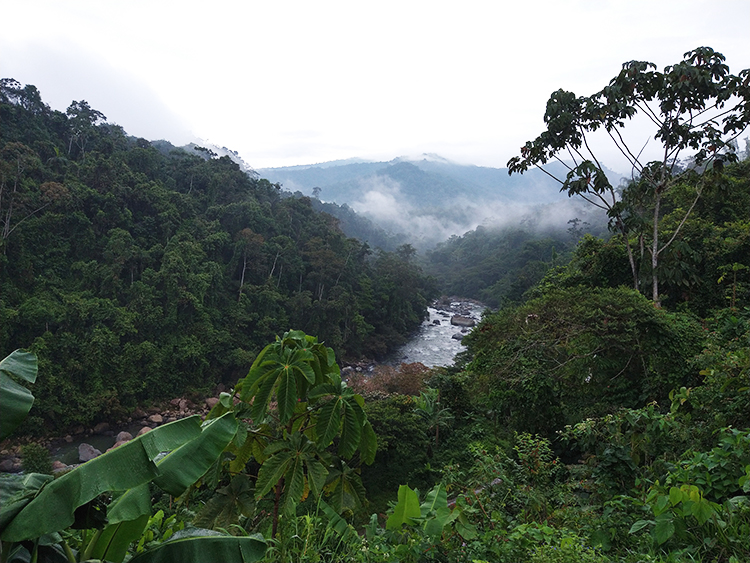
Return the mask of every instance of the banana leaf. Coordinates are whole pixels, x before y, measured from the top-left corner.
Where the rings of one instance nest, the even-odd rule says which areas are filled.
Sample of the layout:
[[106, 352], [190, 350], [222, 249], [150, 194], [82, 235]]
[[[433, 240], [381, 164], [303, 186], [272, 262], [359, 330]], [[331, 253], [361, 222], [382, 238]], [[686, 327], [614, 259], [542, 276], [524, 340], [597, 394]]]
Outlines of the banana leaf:
[[207, 536], [178, 539], [166, 542], [155, 548], [133, 557], [129, 563], [162, 563], [212, 561], [220, 561], [249, 563], [260, 561], [264, 556], [266, 549], [265, 541], [257, 537]]
[[200, 418], [196, 415], [160, 427], [86, 463], [44, 486], [36, 497], [19, 512], [0, 533], [0, 540], [17, 542], [31, 539], [67, 528], [73, 524], [75, 510], [105, 492], [127, 490], [149, 482], [159, 476], [159, 472], [153, 460], [160, 452], [173, 450], [201, 435]]
[[16, 350], [0, 362], [0, 413], [0, 440], [4, 439], [11, 434], [26, 417], [34, 401], [34, 396], [29, 390], [12, 379], [11, 376], [17, 377], [30, 383], [34, 383], [36, 379], [38, 370], [37, 358], [35, 354], [21, 350]]

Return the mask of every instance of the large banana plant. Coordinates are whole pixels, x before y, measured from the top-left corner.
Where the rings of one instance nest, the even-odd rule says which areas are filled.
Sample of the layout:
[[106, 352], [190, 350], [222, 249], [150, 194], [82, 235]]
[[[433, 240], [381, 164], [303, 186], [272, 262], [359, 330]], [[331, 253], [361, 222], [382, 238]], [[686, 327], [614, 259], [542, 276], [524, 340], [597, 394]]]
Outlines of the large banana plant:
[[[212, 466], [235, 436], [238, 425], [232, 412], [203, 423], [198, 416], [189, 417], [160, 427], [90, 461], [55, 479], [34, 474], [17, 478], [0, 480], [0, 491], [3, 501], [0, 511], [0, 539], [2, 543], [2, 562], [24, 559], [23, 552], [33, 561], [43, 552], [49, 560], [74, 561], [94, 558], [118, 563], [124, 560], [129, 545], [141, 536], [151, 513], [149, 484], [153, 483], [172, 495], [179, 496]], [[164, 543], [153, 553], [142, 553], [133, 561], [221, 560], [225, 555], [236, 561], [258, 561], [265, 551], [265, 542], [257, 537], [235, 538], [202, 537]], [[76, 556], [59, 534], [70, 528], [92, 529]]]

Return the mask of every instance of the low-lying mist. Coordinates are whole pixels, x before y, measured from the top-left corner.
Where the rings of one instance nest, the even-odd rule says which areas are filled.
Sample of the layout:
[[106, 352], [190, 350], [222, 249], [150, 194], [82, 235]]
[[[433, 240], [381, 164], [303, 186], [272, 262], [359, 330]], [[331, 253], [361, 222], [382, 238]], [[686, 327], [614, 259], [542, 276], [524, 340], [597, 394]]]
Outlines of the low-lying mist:
[[520, 226], [528, 230], [540, 233], [570, 228], [569, 221], [577, 219], [595, 228], [603, 227], [606, 223], [606, 215], [584, 202], [562, 196], [557, 202], [540, 204], [508, 201], [502, 198], [469, 200], [466, 196], [447, 197], [443, 195], [415, 200], [403, 191], [400, 183], [388, 177], [377, 176], [360, 180], [361, 196], [350, 205], [358, 213], [366, 217], [387, 231], [404, 234], [413, 246], [421, 250], [427, 250], [455, 235], [461, 235], [480, 226], [500, 229], [512, 226]]

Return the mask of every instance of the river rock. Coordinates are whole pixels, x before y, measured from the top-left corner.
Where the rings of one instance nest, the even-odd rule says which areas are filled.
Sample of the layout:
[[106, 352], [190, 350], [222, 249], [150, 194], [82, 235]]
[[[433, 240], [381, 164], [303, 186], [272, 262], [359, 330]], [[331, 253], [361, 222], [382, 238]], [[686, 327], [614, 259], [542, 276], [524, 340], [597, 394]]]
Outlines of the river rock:
[[435, 325], [440, 325], [441, 323], [442, 322], [438, 319], [436, 319], [432, 321], [432, 324]]
[[215, 397], [210, 397], [205, 400], [205, 402], [208, 408], [211, 409], [219, 402], [219, 399]]
[[460, 333], [454, 333], [451, 338], [455, 340], [461, 341], [463, 338], [465, 336]]
[[107, 431], [109, 430], [110, 425], [106, 422], [101, 422], [96, 425], [93, 429], [94, 434], [103, 434]]
[[12, 472], [14, 467], [14, 464], [12, 459], [5, 459], [1, 461], [0, 462], [0, 472]]
[[146, 412], [144, 411], [140, 408], [136, 408], [132, 413], [132, 417], [135, 419], [142, 419], [146, 417]]
[[451, 317], [451, 325], [457, 326], [468, 327], [472, 327], [476, 324], [474, 320], [468, 317], [463, 316], [459, 315], [455, 315]]
[[101, 451], [86, 443], [81, 443], [78, 448], [79, 454], [79, 460], [82, 462], [86, 462], [97, 457], [101, 455]]
[[161, 414], [155, 413], [157, 414], [153, 414], [148, 417], [148, 421], [153, 424], [160, 424], [163, 422], [163, 418]]
[[116, 442], [123, 442], [132, 440], [133, 438], [132, 434], [126, 431], [122, 431], [116, 435]]
[[69, 466], [59, 460], [55, 460], [52, 464], [52, 468], [53, 472], [54, 473], [65, 470], [69, 468]]
[[137, 435], [138, 436], [140, 436], [152, 430], [153, 429], [148, 426], [145, 426], [141, 428]]
[[118, 441], [112, 446], [106, 450], [108, 452], [122, 445], [127, 443], [129, 441], [124, 440], [122, 441]]

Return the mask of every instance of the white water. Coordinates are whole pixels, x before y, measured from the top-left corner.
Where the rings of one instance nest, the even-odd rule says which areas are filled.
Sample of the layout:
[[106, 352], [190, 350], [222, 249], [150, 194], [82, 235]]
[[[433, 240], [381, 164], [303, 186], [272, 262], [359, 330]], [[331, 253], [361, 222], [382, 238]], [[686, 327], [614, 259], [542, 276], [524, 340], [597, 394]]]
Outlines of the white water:
[[[385, 363], [394, 364], [419, 362], [428, 367], [443, 366], [449, 366], [453, 364], [455, 355], [467, 348], [458, 340], [452, 338], [457, 333], [465, 335], [473, 329], [450, 325], [450, 318], [455, 314], [472, 318], [478, 323], [485, 306], [477, 303], [462, 301], [451, 302], [451, 310], [440, 310], [432, 307], [428, 308], [429, 318], [424, 321], [416, 334]], [[440, 320], [440, 325], [433, 324], [434, 320]], [[466, 333], [461, 332], [466, 329]]]

